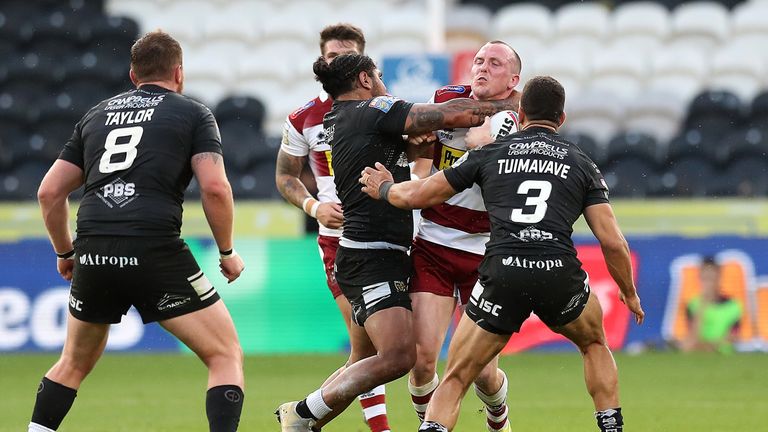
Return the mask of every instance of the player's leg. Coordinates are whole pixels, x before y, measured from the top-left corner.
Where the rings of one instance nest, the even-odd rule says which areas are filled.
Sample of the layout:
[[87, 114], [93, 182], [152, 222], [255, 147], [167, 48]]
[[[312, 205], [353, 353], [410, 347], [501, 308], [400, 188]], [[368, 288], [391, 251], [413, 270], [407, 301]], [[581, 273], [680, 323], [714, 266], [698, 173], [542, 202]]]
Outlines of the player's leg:
[[508, 382], [506, 374], [498, 367], [499, 361], [499, 356], [497, 355], [484, 367], [476, 379], [474, 387], [476, 395], [484, 403], [485, 407], [486, 419], [487, 427], [490, 432], [502, 431], [507, 432], [512, 430], [508, 420], [508, 409], [507, 404]]
[[36, 400], [28, 430], [32, 432], [43, 432], [57, 430], [73, 403], [80, 385], [93, 368], [103, 352], [108, 338], [109, 324], [89, 323], [78, 319], [69, 314], [67, 318], [67, 333], [63, 349], [60, 358], [45, 375], [38, 388]]
[[[337, 237], [324, 236], [320, 235], [318, 239], [319, 250], [326, 274], [326, 280], [335, 302], [341, 314], [350, 337], [350, 344], [354, 349], [355, 345], [352, 341], [352, 310], [349, 302], [342, 292], [335, 279], [334, 270], [335, 259], [339, 241]], [[372, 432], [384, 432], [389, 431], [389, 427], [386, 409], [385, 386], [381, 385], [366, 393], [360, 395], [359, 398], [364, 418]], [[331, 375], [323, 386], [342, 371], [341, 367], [336, 373]], [[353, 363], [351, 356], [348, 364]]]
[[[376, 351], [374, 355], [366, 357], [346, 367], [337, 377], [320, 389], [316, 390], [298, 403], [287, 403], [279, 406], [278, 413], [283, 431], [305, 431], [312, 426], [323, 426], [338, 415], [359, 395], [375, 387], [403, 376], [411, 369], [415, 360], [415, 345], [413, 341], [411, 311], [404, 307], [390, 307], [373, 312], [364, 322], [364, 329]], [[297, 413], [299, 420], [294, 417], [293, 412]]]
[[511, 335], [493, 333], [482, 328], [465, 314], [461, 319], [450, 344], [445, 376], [435, 392], [427, 410], [425, 422], [419, 430], [435, 432], [444, 432], [452, 430], [456, 423], [458, 418], [461, 402], [469, 387], [481, 371], [503, 348]]
[[564, 326], [552, 328], [557, 332], [567, 337], [578, 347], [583, 357], [584, 365], [584, 372], [587, 389], [594, 402], [597, 421], [601, 431], [608, 431], [621, 432], [623, 428], [623, 420], [619, 403], [617, 367], [606, 340], [602, 322], [602, 310], [598, 300], [594, 293], [590, 293], [586, 306], [579, 317]]
[[439, 379], [436, 370], [437, 363], [447, 330], [450, 324], [456, 304], [456, 299], [451, 296], [442, 296], [427, 292], [412, 292], [411, 297], [413, 312], [413, 330], [416, 343], [416, 362], [410, 374], [408, 386], [414, 408], [419, 419], [423, 420], [428, 405], [433, 394], [439, 383]]
[[211, 432], [236, 431], [238, 426], [244, 397], [243, 355], [231, 316], [223, 302], [219, 300], [207, 307], [187, 314], [161, 321], [161, 325], [185, 344], [201, 359], [208, 369], [208, 380], [206, 400], [206, 410]]

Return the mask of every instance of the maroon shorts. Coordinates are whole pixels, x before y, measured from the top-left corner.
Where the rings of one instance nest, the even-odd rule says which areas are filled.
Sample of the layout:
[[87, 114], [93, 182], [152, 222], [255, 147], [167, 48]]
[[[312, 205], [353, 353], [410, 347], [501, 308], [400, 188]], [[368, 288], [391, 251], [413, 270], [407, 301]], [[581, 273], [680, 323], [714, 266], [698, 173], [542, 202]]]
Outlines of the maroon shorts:
[[337, 250], [339, 246], [339, 238], [337, 237], [318, 235], [318, 241], [319, 249], [324, 268], [326, 275], [326, 281], [334, 299], [343, 294], [336, 280], [334, 273], [334, 266]]
[[461, 304], [466, 304], [473, 288], [478, 278], [478, 267], [484, 256], [443, 246], [416, 237], [411, 251], [414, 273], [411, 284], [411, 292], [426, 292], [449, 297], [457, 297], [461, 300]]

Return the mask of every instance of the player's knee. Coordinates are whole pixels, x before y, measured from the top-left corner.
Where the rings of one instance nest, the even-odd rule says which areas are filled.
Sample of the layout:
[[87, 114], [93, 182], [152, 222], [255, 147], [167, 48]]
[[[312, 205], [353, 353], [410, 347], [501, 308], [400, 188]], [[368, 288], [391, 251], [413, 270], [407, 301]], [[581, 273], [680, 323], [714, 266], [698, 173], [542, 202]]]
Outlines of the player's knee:
[[404, 376], [411, 370], [416, 362], [416, 352], [415, 347], [404, 344], [394, 349], [390, 350], [383, 355], [387, 365], [387, 375], [394, 379]]
[[437, 361], [436, 356], [429, 355], [419, 352], [416, 360], [411, 372], [416, 382], [428, 382], [432, 380], [436, 371]]
[[585, 339], [579, 343], [577, 345], [582, 354], [585, 355], [600, 350], [604, 350], [608, 349], [607, 342], [602, 334], [597, 334], [593, 336]]
[[55, 372], [57, 376], [64, 376], [70, 379], [81, 381], [92, 371], [96, 363], [97, 358], [89, 358], [87, 359], [83, 358], [77, 359], [67, 356], [63, 356], [57, 363], [54, 368]]

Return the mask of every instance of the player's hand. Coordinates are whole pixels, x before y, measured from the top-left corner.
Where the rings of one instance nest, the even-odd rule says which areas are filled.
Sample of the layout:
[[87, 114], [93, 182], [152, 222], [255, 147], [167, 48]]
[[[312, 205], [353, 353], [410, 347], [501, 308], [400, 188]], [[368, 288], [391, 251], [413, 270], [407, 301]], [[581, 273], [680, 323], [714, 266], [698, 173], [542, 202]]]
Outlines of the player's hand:
[[57, 258], [57, 269], [59, 273], [65, 280], [70, 281], [72, 280], [73, 274], [74, 263], [74, 259], [67, 259]]
[[341, 205], [338, 203], [330, 202], [320, 203], [317, 209], [316, 216], [317, 220], [324, 226], [331, 229], [337, 229], [342, 227], [343, 221], [343, 213]]
[[361, 173], [361, 177], [358, 181], [365, 186], [363, 186], [362, 191], [375, 199], [380, 199], [379, 190], [381, 184], [388, 181], [390, 182], [394, 182], [393, 176], [382, 163], [376, 162], [375, 165], [375, 169], [367, 166]]
[[642, 308], [639, 296], [636, 293], [630, 296], [626, 296], [620, 292], [619, 295], [620, 300], [624, 303], [635, 316], [635, 320], [637, 324], [642, 324], [644, 319], [645, 313]]
[[234, 253], [234, 256], [229, 256], [224, 259], [220, 258], [220, 264], [219, 266], [222, 274], [228, 281], [230, 283], [237, 279], [245, 268], [244, 263], [242, 259], [238, 254]]
[[465, 142], [467, 149], [472, 150], [494, 142], [494, 140], [491, 136], [490, 130], [491, 126], [490, 117], [486, 116], [483, 124], [469, 129], [465, 137]]
[[423, 145], [429, 145], [437, 141], [437, 138], [433, 132], [429, 132], [424, 134], [414, 135], [408, 135], [406, 140], [410, 144], [418, 146]]

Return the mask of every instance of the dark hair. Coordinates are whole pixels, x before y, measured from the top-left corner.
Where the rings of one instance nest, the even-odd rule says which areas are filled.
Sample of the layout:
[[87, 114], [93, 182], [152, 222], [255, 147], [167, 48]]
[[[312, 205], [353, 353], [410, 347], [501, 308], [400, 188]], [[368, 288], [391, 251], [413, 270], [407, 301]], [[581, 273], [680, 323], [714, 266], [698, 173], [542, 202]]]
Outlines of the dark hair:
[[144, 81], [167, 80], [172, 76], [175, 66], [182, 64], [182, 49], [179, 43], [172, 37], [161, 30], [158, 30], [147, 33], [136, 41], [131, 48], [131, 68], [139, 81]]
[[345, 23], [340, 23], [325, 27], [320, 33], [320, 48], [323, 55], [325, 54], [325, 45], [329, 40], [351, 41], [355, 42], [358, 48], [361, 53], [365, 52], [366, 41], [363, 33], [361, 29], [353, 25]]
[[501, 40], [493, 40], [487, 43], [490, 44], [501, 44], [506, 46], [509, 47], [512, 52], [513, 56], [513, 59], [516, 63], [517, 68], [517, 72], [515, 73], [520, 74], [522, 71], [522, 63], [521, 59], [519, 55], [516, 51], [512, 46], [505, 42]]
[[313, 65], [313, 70], [316, 76], [315, 79], [321, 83], [324, 89], [331, 97], [335, 99], [340, 95], [348, 92], [354, 89], [354, 84], [357, 77], [360, 72], [365, 72], [372, 77], [377, 66], [370, 57], [360, 54], [346, 54], [336, 57], [331, 63], [327, 63], [322, 56], [317, 59]]
[[555, 79], [549, 76], [537, 76], [529, 79], [524, 88], [521, 99], [521, 108], [529, 120], [543, 120], [558, 123], [564, 110], [565, 96], [565, 91], [561, 84]]

